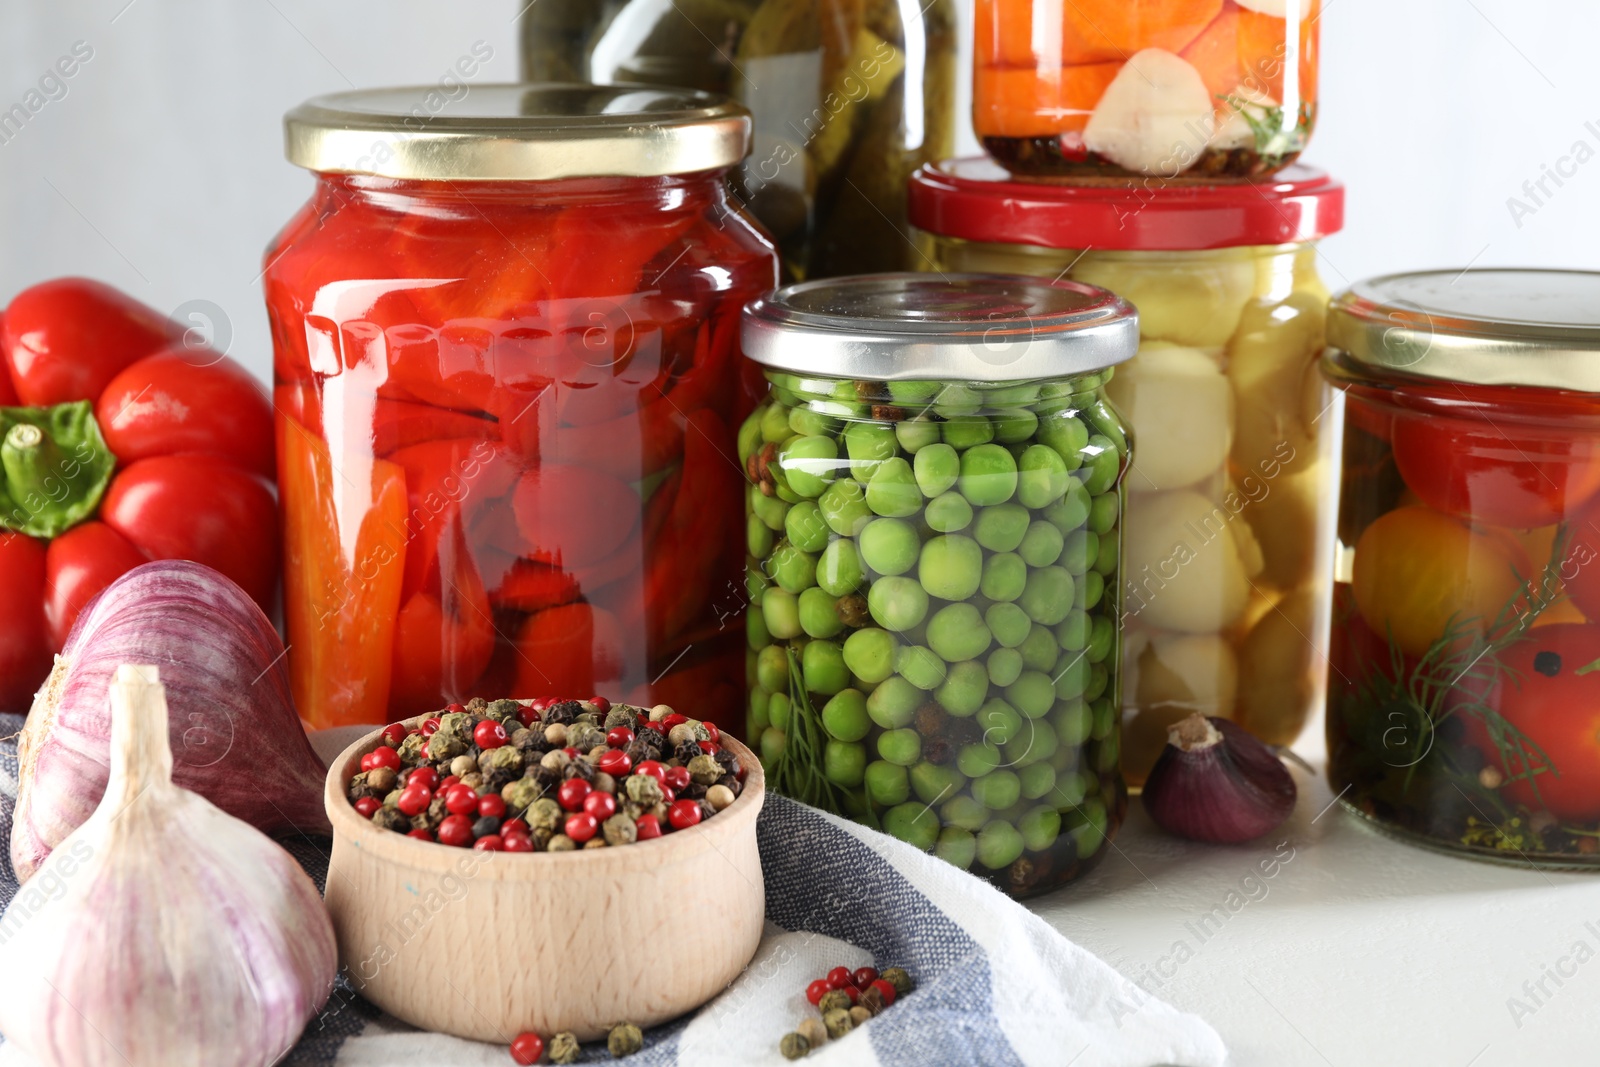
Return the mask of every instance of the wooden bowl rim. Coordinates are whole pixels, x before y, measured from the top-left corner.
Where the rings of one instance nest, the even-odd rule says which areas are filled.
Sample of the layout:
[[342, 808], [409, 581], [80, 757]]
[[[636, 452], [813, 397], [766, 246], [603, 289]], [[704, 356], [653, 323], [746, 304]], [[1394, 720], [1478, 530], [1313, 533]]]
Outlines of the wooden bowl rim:
[[[674, 863], [714, 850], [720, 852], [719, 840], [751, 831], [764, 803], [765, 784], [763, 767], [748, 747], [725, 733], [720, 744], [731, 749], [747, 772], [743, 788], [733, 804], [688, 830], [676, 830], [651, 840], [600, 849], [576, 849], [570, 852], [486, 853], [490, 856], [513, 858], [515, 863], [485, 863], [476, 876], [498, 881], [512, 881], [561, 876], [581, 869], [585, 876], [605, 876], [646, 866]], [[421, 871], [435, 871], [454, 866], [466, 850], [376, 827], [357, 813], [347, 797], [345, 786], [358, 770], [360, 758], [373, 748], [386, 727], [382, 726], [352, 743], [331, 763], [325, 782], [324, 804], [336, 840], [345, 839], [359, 851], [389, 863]], [[421, 715], [400, 721], [412, 729], [431, 715]]]

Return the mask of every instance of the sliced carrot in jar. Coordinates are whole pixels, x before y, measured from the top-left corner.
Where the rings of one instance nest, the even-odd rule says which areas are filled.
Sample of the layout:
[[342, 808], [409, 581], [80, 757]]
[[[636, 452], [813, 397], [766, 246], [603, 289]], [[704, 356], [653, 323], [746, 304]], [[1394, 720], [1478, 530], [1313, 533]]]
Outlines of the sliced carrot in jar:
[[975, 73], [974, 110], [976, 123], [986, 136], [1025, 138], [1050, 137], [1069, 132], [1081, 132], [1098, 102], [1123, 65], [1119, 62], [1105, 62], [1059, 68], [1059, 80], [1041, 77], [1034, 69], [1020, 70], [979, 67]]
[[1180, 55], [1197, 70], [1208, 91], [1216, 98], [1227, 96], [1235, 91], [1243, 77], [1239, 37], [1240, 9], [1230, 0], [1222, 12]]
[[1069, 64], [1078, 64], [1126, 60], [1137, 52], [1149, 48], [1158, 48], [1177, 53], [1192, 43], [1222, 10], [1223, 0], [1099, 0], [1073, 0], [1062, 5], [1063, 23], [1062, 62]]

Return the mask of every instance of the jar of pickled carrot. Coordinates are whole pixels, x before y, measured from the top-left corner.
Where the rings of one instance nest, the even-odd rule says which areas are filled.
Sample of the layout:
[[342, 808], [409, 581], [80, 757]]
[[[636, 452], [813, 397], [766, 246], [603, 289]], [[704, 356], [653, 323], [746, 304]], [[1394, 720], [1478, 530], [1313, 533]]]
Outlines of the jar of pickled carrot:
[[723, 177], [748, 151], [749, 115], [717, 96], [674, 89], [484, 85], [440, 111], [429, 88], [350, 92], [315, 99], [287, 114], [287, 158], [317, 174], [313, 195], [268, 249], [263, 279], [273, 334], [290, 673], [300, 712], [313, 726], [383, 722], [477, 696], [621, 694], [638, 703], [672, 702], [729, 723], [740, 701], [742, 585], [737, 541], [743, 486], [735, 455], [740, 307], [776, 283], [775, 250], [727, 201]]
[[1316, 118], [1320, 0], [977, 0], [973, 124], [988, 153], [1014, 173], [1033, 176], [1144, 176], [1212, 180], [1271, 174], [1294, 160], [1305, 147]]
[[1331, 303], [1323, 373], [1344, 391], [1344, 437], [1326, 726], [1331, 786], [1348, 807], [1413, 841], [1519, 865], [1600, 867], [1600, 373], [1600, 273], [1550, 270], [1451, 270], [1384, 277], [1358, 284]]

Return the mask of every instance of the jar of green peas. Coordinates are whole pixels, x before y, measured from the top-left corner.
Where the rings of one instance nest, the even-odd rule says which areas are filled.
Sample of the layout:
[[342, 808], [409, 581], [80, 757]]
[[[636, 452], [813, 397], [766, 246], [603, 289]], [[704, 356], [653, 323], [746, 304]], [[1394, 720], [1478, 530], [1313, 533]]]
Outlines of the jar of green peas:
[[1119, 570], [1124, 473], [1129, 466], [1129, 431], [1103, 391], [1115, 365], [1133, 355], [1139, 338], [1136, 312], [1118, 296], [1086, 284], [1002, 275], [887, 274], [822, 280], [789, 286], [745, 308], [742, 343], [771, 389], [740, 429], [737, 448], [747, 477], [748, 737], [760, 753], [770, 785], [786, 795], [871, 825], [987, 879], [1015, 897], [1047, 892], [1084, 872], [1107, 851], [1126, 807], [1126, 790], [1119, 769]]

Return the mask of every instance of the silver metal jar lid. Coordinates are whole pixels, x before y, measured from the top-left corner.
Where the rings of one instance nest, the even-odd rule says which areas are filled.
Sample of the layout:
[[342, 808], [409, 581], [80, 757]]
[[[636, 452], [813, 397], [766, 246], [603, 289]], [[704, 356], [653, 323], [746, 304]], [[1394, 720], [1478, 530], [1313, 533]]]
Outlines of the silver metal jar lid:
[[1436, 271], [1388, 275], [1359, 283], [1332, 299], [1327, 327], [1330, 358], [1360, 367], [1473, 384], [1530, 386], [1600, 393], [1600, 272], [1534, 269], [1472, 269], [1464, 272]]
[[742, 317], [743, 352], [758, 364], [791, 372], [857, 380], [888, 381], [911, 380], [1017, 381], [1059, 378], [1100, 370], [1131, 358], [1138, 346], [1138, 314], [1128, 302], [1105, 290], [1085, 284], [1014, 275], [899, 273], [832, 278], [790, 285], [748, 305]]
[[749, 151], [752, 124], [748, 111], [724, 97], [694, 90], [639, 86], [601, 86], [557, 84], [491, 84], [473, 86], [461, 100], [443, 100], [437, 86], [348, 91], [314, 98], [285, 114], [286, 155], [290, 162], [317, 172], [360, 174], [403, 180], [551, 180], [579, 177], [654, 177], [727, 168], [739, 162]]

